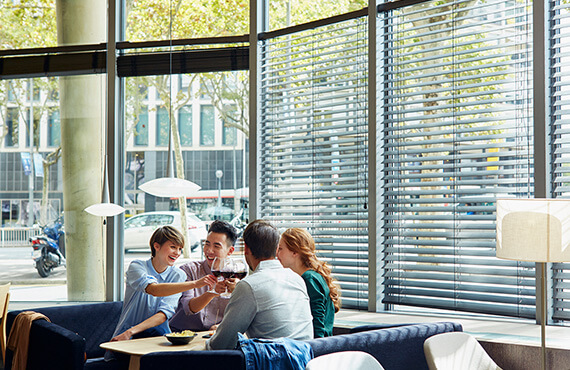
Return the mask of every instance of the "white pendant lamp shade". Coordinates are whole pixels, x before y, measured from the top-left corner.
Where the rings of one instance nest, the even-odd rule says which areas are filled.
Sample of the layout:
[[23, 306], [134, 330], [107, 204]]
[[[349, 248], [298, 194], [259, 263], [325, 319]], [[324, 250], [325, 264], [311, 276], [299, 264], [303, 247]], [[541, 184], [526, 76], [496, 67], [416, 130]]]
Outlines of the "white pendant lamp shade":
[[122, 207], [113, 203], [98, 203], [85, 208], [85, 211], [93, 215], [97, 216], [106, 217], [110, 217], [115, 216], [125, 211], [126, 210]]
[[159, 197], [172, 198], [189, 197], [195, 195], [197, 191], [202, 187], [188, 180], [171, 177], [165, 177], [146, 182], [138, 187], [139, 189], [151, 195]]
[[84, 209], [84, 211], [95, 216], [106, 217], [112, 217], [124, 212], [126, 209], [119, 205], [110, 202], [109, 195], [109, 191], [107, 171], [107, 156], [105, 156], [104, 171], [103, 187], [102, 202], [100, 203], [94, 204]]

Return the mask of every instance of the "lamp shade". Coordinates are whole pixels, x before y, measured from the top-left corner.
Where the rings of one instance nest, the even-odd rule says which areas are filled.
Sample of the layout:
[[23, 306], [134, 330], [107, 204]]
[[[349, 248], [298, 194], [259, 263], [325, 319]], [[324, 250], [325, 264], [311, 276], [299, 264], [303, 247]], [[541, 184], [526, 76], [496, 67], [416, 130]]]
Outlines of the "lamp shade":
[[125, 211], [125, 208], [122, 207], [113, 203], [98, 203], [85, 208], [86, 212], [96, 216], [106, 217], [110, 217], [115, 216]]
[[570, 261], [570, 200], [546, 199], [497, 199], [496, 222], [496, 257], [520, 261], [539, 262], [561, 262]]
[[185, 197], [189, 197], [195, 194], [201, 187], [198, 185], [190, 181], [173, 177], [165, 177], [146, 182], [138, 187], [139, 189], [149, 194], [159, 197], [174, 198]]

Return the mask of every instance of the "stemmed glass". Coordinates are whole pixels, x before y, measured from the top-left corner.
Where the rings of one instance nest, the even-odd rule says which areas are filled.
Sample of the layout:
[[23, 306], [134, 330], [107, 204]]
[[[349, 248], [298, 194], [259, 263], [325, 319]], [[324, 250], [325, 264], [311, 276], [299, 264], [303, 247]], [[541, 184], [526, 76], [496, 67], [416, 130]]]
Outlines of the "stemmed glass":
[[[221, 257], [215, 257], [212, 263], [211, 270], [212, 274], [216, 277], [218, 281], [223, 281], [222, 272], [227, 264], [228, 262], [227, 258]], [[213, 287], [207, 292], [218, 294], [215, 290], [215, 287]]]
[[[221, 269], [221, 276], [225, 279], [229, 279], [234, 277], [234, 263], [231, 259], [227, 258], [226, 258], [224, 263]], [[220, 294], [220, 297], [228, 298], [231, 297], [231, 293], [226, 291], [226, 292]]]
[[242, 259], [237, 259], [233, 261], [234, 265], [234, 277], [240, 279], [240, 280], [246, 277], [248, 272], [248, 267], [244, 260]]

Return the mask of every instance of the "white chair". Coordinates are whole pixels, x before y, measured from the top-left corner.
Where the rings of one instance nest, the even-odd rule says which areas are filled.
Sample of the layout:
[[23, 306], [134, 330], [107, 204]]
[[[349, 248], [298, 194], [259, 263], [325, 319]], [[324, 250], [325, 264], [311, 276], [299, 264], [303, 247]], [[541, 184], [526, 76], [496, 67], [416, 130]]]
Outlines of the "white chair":
[[314, 358], [307, 363], [306, 370], [344, 370], [348, 369], [355, 370], [384, 370], [380, 363], [371, 355], [365, 352], [359, 351], [345, 351], [341, 352], [337, 352], [324, 355]]
[[468, 334], [463, 332], [450, 332], [435, 335], [425, 340], [424, 345], [424, 351], [428, 365], [430, 370], [502, 370], [495, 363], [475, 338]]

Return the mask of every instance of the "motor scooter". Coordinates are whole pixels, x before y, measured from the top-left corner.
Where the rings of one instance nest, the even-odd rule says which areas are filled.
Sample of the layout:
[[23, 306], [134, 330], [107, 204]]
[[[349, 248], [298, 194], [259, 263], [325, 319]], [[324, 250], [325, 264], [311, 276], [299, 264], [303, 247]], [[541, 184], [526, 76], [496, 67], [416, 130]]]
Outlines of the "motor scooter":
[[33, 247], [32, 256], [35, 267], [42, 278], [48, 277], [53, 269], [60, 266], [65, 266], [65, 254], [64, 239], [65, 241], [62, 218], [60, 217], [52, 223], [42, 227], [43, 235], [34, 236], [29, 239]]

